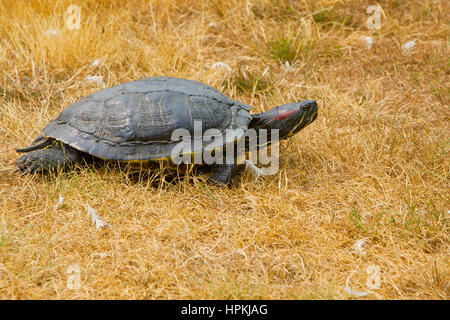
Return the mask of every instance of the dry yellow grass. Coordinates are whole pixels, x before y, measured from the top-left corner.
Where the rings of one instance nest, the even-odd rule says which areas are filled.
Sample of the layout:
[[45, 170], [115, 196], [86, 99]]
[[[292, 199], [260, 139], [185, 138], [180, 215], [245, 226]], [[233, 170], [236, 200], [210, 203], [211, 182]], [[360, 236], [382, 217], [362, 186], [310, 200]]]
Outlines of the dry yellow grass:
[[[367, 299], [449, 299], [449, 41], [448, 26], [450, 9], [447, 1], [378, 1], [382, 9], [381, 30], [366, 28], [368, 1], [307, 0], [299, 1], [136, 1], [96, 1], [0, 0], [0, 298], [5, 299], [185, 299], [352, 299], [344, 290], [347, 279], [354, 290], [369, 291], [367, 267], [374, 265], [380, 268], [380, 286]], [[123, 82], [158, 75], [184, 77], [210, 84], [233, 98], [254, 105], [254, 112], [306, 98], [317, 99], [320, 108], [318, 120], [281, 146], [281, 159], [279, 175], [265, 177], [254, 183], [248, 173], [235, 178], [232, 189], [220, 190], [203, 183], [201, 177], [175, 183], [153, 183], [148, 179], [133, 180], [116, 168], [85, 168], [55, 177], [10, 175], [17, 156], [15, 148], [25, 146], [66, 106], [87, 94]], [[81, 29], [71, 31], [65, 24], [65, 12], [71, 3], [81, 7]], [[84, 205], [92, 206], [111, 227], [95, 231]], [[80, 289], [70, 288], [71, 268], [80, 270]], [[403, 54], [401, 45], [416, 38], [417, 42], [411, 53]], [[364, 255], [351, 248], [359, 239], [365, 239]], [[226, 62], [234, 71], [211, 68], [215, 62]], [[101, 76], [105, 85], [86, 81], [87, 76]], [[375, 41], [370, 51], [365, 46], [364, 36], [371, 36]], [[59, 194], [65, 198], [62, 208], [55, 209]], [[285, 70], [285, 60], [295, 67]]]

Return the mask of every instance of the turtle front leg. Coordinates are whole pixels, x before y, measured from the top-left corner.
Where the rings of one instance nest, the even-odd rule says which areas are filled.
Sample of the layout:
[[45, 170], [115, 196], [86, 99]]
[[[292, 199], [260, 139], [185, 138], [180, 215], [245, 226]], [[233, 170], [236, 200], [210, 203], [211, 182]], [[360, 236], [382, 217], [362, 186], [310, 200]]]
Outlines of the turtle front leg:
[[236, 170], [237, 168], [236, 164], [217, 164], [212, 167], [212, 174], [207, 181], [214, 185], [220, 187], [224, 187], [228, 185], [231, 181], [232, 177], [236, 174]]
[[43, 172], [41, 173], [54, 171], [59, 168], [66, 169], [83, 160], [82, 153], [79, 151], [67, 145], [62, 144], [58, 145], [54, 145], [50, 148], [40, 149], [28, 152], [20, 157], [15, 164], [19, 171], [21, 171], [23, 175], [28, 173]]

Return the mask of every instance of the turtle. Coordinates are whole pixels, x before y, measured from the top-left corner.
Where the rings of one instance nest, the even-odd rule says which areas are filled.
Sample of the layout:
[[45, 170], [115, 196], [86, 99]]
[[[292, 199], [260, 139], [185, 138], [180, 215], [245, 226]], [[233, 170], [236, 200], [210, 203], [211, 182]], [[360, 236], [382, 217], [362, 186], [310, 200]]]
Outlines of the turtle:
[[[39, 172], [50, 172], [59, 169], [68, 169], [90, 157], [119, 162], [166, 162], [175, 166], [173, 154], [176, 148], [180, 149], [181, 140], [172, 138], [174, 131], [180, 129], [190, 134], [194, 133], [196, 123], [200, 123], [202, 134], [212, 129], [216, 132], [215, 141], [222, 151], [234, 145], [253, 128], [258, 136], [262, 129], [277, 129], [279, 140], [290, 137], [314, 121], [317, 117], [318, 109], [316, 101], [309, 100], [281, 105], [265, 112], [250, 114], [251, 106], [230, 98], [214, 88], [195, 80], [159, 76], [131, 81], [93, 93], [71, 104], [46, 126], [30, 146], [15, 151], [23, 153], [15, 163], [16, 170], [24, 174]], [[208, 181], [219, 186], [229, 185], [232, 177], [237, 173], [238, 160], [225, 163], [214, 163], [207, 165], [211, 172]], [[203, 143], [191, 145], [181, 153], [193, 156], [204, 151], [207, 144]], [[224, 136], [229, 129], [238, 132], [227, 139], [216, 140], [217, 136]]]

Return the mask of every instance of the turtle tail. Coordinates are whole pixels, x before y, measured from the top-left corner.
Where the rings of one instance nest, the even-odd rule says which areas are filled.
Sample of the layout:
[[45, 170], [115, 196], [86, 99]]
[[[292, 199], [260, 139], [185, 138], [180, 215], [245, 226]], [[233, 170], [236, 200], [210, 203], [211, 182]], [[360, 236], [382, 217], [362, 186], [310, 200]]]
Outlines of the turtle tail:
[[32, 144], [33, 145], [23, 148], [16, 149], [16, 151], [20, 153], [24, 153], [29, 152], [35, 150], [42, 149], [52, 144], [52, 139], [44, 137], [43, 135], [39, 135]]

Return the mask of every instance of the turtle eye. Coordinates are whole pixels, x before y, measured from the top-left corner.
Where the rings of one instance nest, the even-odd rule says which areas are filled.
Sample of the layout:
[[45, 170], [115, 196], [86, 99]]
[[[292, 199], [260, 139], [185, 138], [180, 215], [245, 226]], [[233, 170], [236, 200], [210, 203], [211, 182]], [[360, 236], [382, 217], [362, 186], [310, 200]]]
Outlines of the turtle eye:
[[311, 108], [311, 105], [307, 104], [308, 105], [304, 105], [302, 108], [302, 110], [307, 112], [311, 110], [312, 106]]
[[316, 101], [312, 100], [306, 100], [302, 102], [302, 105], [301, 110], [307, 112], [314, 110], [317, 106], [317, 105]]

